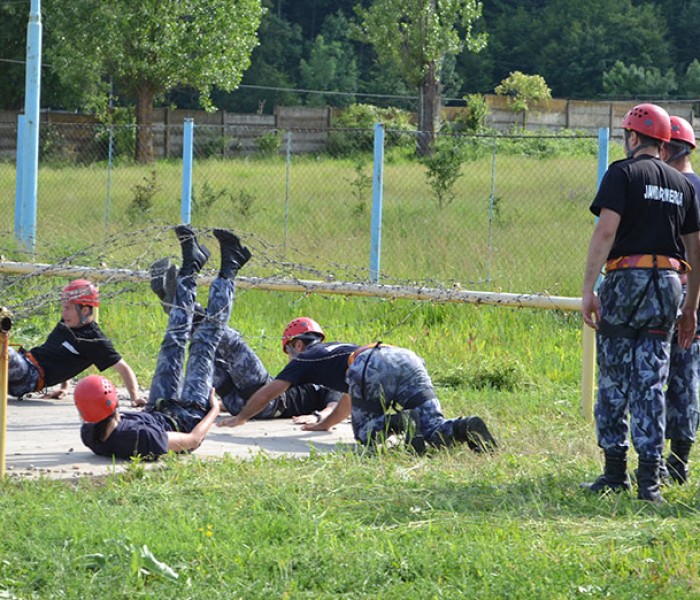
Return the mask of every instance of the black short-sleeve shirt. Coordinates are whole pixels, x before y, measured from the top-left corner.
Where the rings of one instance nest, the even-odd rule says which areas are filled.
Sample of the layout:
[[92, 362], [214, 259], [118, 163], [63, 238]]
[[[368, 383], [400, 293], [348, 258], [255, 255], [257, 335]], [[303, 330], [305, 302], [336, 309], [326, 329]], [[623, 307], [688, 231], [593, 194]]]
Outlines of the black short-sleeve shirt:
[[682, 259], [685, 253], [680, 235], [700, 231], [700, 215], [694, 187], [682, 174], [662, 161], [646, 154], [636, 158], [618, 161], [611, 164], [602, 181], [591, 208], [594, 214], [599, 215], [602, 208], [610, 209], [619, 214], [621, 218], [614, 243], [609, 254], [608, 259], [637, 254], [657, 254]]
[[84, 423], [81, 428], [81, 436], [83, 443], [97, 455], [127, 459], [137, 456], [147, 460], [153, 460], [168, 452], [168, 431], [174, 430], [168, 419], [159, 413], [131, 412], [120, 413], [120, 421], [107, 439], [103, 441], [95, 440], [93, 433], [94, 424]]
[[285, 368], [275, 378], [295, 385], [314, 383], [344, 393], [348, 391], [348, 386], [345, 380], [349, 356], [359, 347], [358, 345], [329, 342], [330, 343], [318, 343], [308, 348], [297, 357], [289, 362]]
[[44, 371], [46, 387], [71, 379], [89, 367], [94, 365], [101, 371], [113, 366], [122, 359], [121, 355], [116, 351], [110, 339], [106, 337], [95, 321], [75, 329], [70, 328], [61, 320], [49, 335], [43, 344], [31, 349], [31, 353], [41, 366]]

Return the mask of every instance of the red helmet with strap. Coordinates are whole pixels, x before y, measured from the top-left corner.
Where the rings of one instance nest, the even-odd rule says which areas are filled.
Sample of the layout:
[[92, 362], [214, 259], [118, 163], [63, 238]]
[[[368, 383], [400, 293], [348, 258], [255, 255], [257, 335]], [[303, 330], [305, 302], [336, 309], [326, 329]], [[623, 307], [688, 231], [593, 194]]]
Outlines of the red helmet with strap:
[[99, 289], [91, 282], [84, 279], [76, 279], [64, 287], [61, 298], [63, 302], [72, 302], [76, 304], [97, 307], [99, 306]]
[[671, 130], [671, 141], [688, 143], [692, 148], [696, 148], [696, 140], [693, 128], [688, 121], [681, 117], [675, 116], [670, 116]]
[[322, 341], [325, 337], [325, 333], [319, 324], [311, 318], [305, 317], [300, 317], [289, 322], [285, 328], [282, 338], [282, 348], [284, 353], [287, 344], [296, 338], [308, 334], [316, 334], [317, 340]]
[[109, 417], [116, 411], [118, 404], [118, 400], [117, 391], [113, 383], [105, 377], [96, 374], [87, 376], [76, 385], [74, 392], [74, 401], [79, 412], [83, 420], [88, 423], [97, 423]]
[[671, 127], [670, 118], [666, 110], [661, 107], [654, 104], [644, 103], [636, 106], [629, 110], [622, 122], [621, 127], [626, 130], [631, 130], [651, 138], [665, 142], [671, 141]]

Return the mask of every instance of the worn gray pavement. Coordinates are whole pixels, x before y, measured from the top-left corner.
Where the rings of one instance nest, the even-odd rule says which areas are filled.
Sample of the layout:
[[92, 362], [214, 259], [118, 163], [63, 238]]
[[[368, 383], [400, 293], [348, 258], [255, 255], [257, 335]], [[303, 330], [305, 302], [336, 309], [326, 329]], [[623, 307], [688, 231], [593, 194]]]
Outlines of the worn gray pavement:
[[[79, 431], [81, 422], [73, 402], [72, 385], [69, 394], [60, 400], [43, 399], [40, 394], [34, 394], [21, 401], [10, 398], [8, 402], [6, 439], [6, 476], [12, 478], [75, 478], [87, 475], [102, 475], [123, 470], [127, 463], [96, 456], [82, 444]], [[286, 418], [263, 421], [252, 421], [238, 428], [221, 428], [214, 426], [204, 443], [195, 453], [200, 456], [221, 456], [228, 455], [245, 459], [261, 451], [270, 455], [307, 456], [312, 449], [318, 452], [326, 452], [354, 444], [350, 421], [342, 423], [328, 432], [306, 432]], [[132, 410], [127, 399], [120, 393], [120, 409], [124, 411]], [[229, 415], [225, 412], [219, 419]]]

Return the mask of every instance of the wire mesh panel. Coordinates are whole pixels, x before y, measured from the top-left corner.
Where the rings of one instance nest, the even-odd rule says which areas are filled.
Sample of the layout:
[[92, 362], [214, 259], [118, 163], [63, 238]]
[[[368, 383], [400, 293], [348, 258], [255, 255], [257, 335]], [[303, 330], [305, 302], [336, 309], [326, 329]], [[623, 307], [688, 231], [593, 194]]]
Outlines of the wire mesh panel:
[[[437, 134], [432, 154], [416, 157], [416, 132], [387, 131], [385, 136], [380, 282], [574, 295], [578, 294], [593, 217], [587, 209], [595, 193], [597, 168], [597, 139], [590, 136]], [[215, 125], [195, 125], [192, 182], [192, 223], [199, 228], [227, 227], [239, 231], [256, 250], [249, 274], [361, 281], [369, 280], [374, 165], [372, 152], [373, 130], [277, 130], [267, 126], [223, 123]], [[160, 125], [151, 131], [155, 160], [143, 163], [134, 159], [139, 132], [134, 126], [51, 123], [41, 126], [36, 258], [55, 262], [116, 234], [131, 236], [130, 241], [100, 259], [113, 265], [143, 263], [147, 255], [172, 253], [172, 242], [160, 233], [180, 221], [183, 125]], [[0, 198], [5, 236], [3, 254], [22, 255], [11, 239], [15, 192], [14, 161], [8, 157], [0, 162]], [[17, 135], [15, 126], [2, 131], [3, 136]]]

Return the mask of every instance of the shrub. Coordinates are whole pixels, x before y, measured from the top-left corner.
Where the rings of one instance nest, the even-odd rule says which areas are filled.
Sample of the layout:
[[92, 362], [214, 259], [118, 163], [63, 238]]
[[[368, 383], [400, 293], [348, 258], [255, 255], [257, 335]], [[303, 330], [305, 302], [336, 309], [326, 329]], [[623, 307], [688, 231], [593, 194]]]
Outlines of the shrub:
[[510, 107], [514, 112], [525, 112], [529, 110], [532, 104], [544, 100], [551, 99], [551, 91], [543, 77], [539, 75], [526, 75], [519, 71], [513, 71], [494, 90], [497, 95], [507, 96]]
[[257, 153], [263, 157], [273, 157], [278, 155], [281, 144], [282, 138], [280, 133], [276, 131], [265, 133], [256, 139]]
[[421, 158], [421, 163], [426, 167], [428, 183], [432, 190], [437, 206], [441, 209], [450, 204], [455, 198], [454, 184], [462, 175], [461, 168], [463, 160], [463, 153], [458, 139], [453, 136], [440, 136], [436, 141], [432, 154]]
[[149, 176], [143, 178], [143, 183], [136, 184], [132, 187], [133, 197], [131, 202], [127, 210], [128, 217], [132, 224], [144, 219], [152, 210], [155, 196], [159, 190], [156, 171], [152, 170]]
[[382, 108], [365, 104], [354, 104], [340, 114], [332, 125], [334, 129], [329, 136], [327, 147], [327, 152], [333, 156], [338, 157], [350, 156], [359, 152], [373, 152], [374, 130], [375, 123], [382, 123], [385, 128], [385, 149], [413, 145], [415, 128], [411, 123], [410, 114], [406, 111], [395, 108]]

